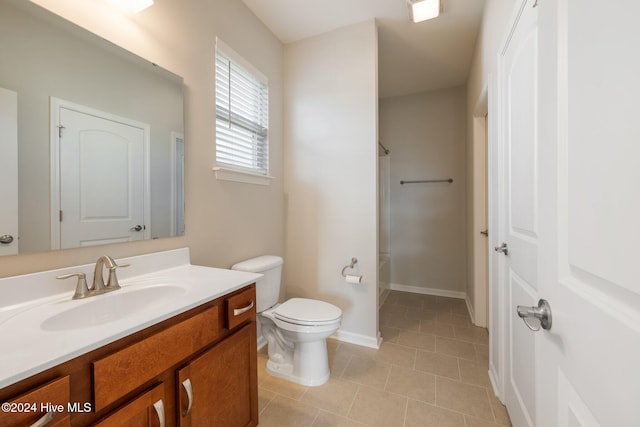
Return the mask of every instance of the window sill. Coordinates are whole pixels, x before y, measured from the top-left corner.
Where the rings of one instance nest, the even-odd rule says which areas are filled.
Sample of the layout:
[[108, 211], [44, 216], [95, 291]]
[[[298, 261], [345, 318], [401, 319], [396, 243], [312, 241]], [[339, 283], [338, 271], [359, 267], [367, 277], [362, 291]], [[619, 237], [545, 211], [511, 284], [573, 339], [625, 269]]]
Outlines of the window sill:
[[268, 186], [275, 177], [269, 176], [261, 175], [235, 170], [218, 167], [214, 167], [213, 170], [215, 174], [217, 180], [231, 181], [252, 184]]

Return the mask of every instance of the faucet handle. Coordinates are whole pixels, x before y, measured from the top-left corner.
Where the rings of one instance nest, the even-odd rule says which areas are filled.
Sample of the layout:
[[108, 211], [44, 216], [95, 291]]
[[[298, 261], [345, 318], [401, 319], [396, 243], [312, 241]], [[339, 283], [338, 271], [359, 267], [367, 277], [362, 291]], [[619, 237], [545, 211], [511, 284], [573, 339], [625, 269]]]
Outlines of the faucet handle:
[[112, 261], [108, 267], [109, 273], [108, 280], [106, 286], [107, 290], [114, 290], [121, 289], [116, 275], [116, 269], [122, 267], [129, 267], [130, 263], [118, 265], [111, 259]]
[[78, 277], [76, 288], [73, 299], [80, 299], [88, 297], [90, 294], [87, 284], [86, 279], [86, 275], [83, 273], [70, 273], [66, 274], [55, 277], [60, 280], [67, 279], [73, 277]]

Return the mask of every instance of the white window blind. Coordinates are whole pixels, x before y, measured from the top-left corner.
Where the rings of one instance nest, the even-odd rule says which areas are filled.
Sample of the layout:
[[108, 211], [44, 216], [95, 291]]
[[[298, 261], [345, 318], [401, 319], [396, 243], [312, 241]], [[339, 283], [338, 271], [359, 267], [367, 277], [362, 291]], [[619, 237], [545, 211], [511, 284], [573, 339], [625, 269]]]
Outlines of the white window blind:
[[228, 47], [218, 40], [216, 47], [216, 160], [218, 165], [242, 171], [267, 176], [269, 171], [268, 146], [268, 85], [266, 79], [248, 64]]

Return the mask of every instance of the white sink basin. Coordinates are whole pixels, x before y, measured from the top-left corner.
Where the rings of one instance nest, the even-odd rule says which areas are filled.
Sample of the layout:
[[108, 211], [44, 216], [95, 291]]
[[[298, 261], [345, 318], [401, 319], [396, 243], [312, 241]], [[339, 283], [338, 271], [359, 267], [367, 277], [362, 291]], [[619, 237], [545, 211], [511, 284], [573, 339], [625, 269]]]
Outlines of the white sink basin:
[[83, 301], [77, 301], [78, 305], [67, 309], [43, 320], [40, 326], [43, 331], [60, 331], [82, 329], [102, 325], [128, 317], [153, 308], [157, 308], [170, 302], [176, 298], [186, 293], [186, 289], [180, 286], [172, 285], [156, 285], [133, 290], [122, 289], [105, 294], [91, 297]]
[[83, 271], [90, 278], [95, 267], [94, 263], [0, 279], [0, 389], [53, 367], [206, 303], [256, 281], [261, 275], [251, 273], [190, 265], [188, 248], [173, 250], [119, 259], [117, 263], [130, 263], [131, 267], [118, 272], [122, 288], [116, 291], [79, 300], [72, 300], [74, 284], [68, 281], [55, 280], [59, 275]]

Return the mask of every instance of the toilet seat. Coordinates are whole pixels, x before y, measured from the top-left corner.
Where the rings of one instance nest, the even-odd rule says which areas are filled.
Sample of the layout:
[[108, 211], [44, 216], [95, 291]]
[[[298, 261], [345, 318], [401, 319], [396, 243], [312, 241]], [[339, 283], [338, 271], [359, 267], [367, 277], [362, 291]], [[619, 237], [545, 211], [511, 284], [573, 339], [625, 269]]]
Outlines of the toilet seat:
[[276, 319], [292, 324], [304, 326], [320, 326], [333, 324], [340, 320], [342, 315], [341, 309], [332, 304], [322, 301], [312, 299], [300, 298], [293, 298], [275, 307], [273, 314]]

